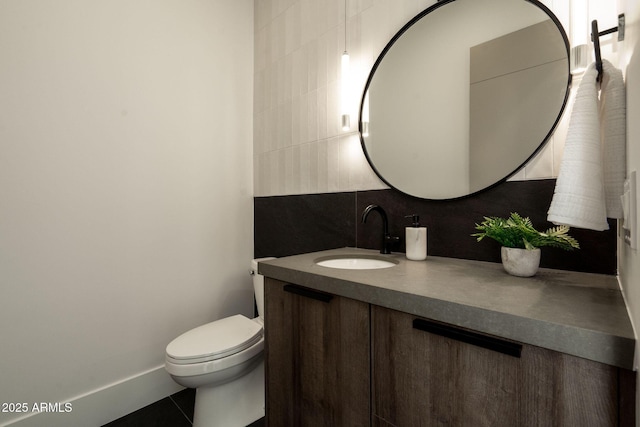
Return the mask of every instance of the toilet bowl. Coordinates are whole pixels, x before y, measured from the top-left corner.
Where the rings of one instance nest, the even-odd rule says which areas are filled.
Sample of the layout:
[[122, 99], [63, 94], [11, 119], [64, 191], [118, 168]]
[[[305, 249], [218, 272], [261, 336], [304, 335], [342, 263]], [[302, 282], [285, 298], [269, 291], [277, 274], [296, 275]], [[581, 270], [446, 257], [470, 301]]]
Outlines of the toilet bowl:
[[264, 277], [257, 273], [257, 262], [271, 258], [252, 259], [251, 266], [258, 317], [251, 319], [238, 314], [203, 325], [186, 332], [175, 339], [166, 347], [165, 368], [177, 384], [196, 389], [196, 396], [193, 427], [244, 427], [263, 417], [265, 413], [264, 378], [264, 330], [263, 313]]

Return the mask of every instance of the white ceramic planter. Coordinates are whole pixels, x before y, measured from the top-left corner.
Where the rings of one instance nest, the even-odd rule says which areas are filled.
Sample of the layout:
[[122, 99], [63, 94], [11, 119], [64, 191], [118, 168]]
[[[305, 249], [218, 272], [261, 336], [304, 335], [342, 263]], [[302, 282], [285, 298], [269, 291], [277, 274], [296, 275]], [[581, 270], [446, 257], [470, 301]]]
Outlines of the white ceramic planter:
[[532, 250], [504, 247], [501, 247], [501, 256], [504, 269], [511, 275], [522, 277], [530, 277], [536, 274], [539, 267], [541, 250], [538, 248]]

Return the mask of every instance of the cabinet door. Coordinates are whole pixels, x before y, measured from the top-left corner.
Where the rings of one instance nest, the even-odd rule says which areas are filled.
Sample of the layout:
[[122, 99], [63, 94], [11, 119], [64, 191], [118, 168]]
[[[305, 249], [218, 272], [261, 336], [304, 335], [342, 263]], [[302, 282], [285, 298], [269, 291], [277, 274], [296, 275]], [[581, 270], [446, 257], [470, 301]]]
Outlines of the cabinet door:
[[372, 310], [372, 335], [373, 409], [375, 425], [414, 426], [596, 426], [618, 426], [618, 369], [613, 367], [541, 348], [513, 343], [442, 324], [425, 322], [435, 326], [435, 333], [420, 325], [425, 319], [374, 306]]
[[267, 422], [268, 426], [370, 426], [370, 359], [369, 304], [316, 291], [267, 278], [265, 286], [265, 319]]

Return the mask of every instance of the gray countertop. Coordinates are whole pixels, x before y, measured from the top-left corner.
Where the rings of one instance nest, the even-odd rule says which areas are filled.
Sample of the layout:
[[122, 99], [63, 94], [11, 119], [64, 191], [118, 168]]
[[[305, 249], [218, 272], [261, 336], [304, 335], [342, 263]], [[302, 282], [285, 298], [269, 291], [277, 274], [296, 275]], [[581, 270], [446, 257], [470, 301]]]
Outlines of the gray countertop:
[[[506, 274], [500, 264], [430, 256], [424, 261], [408, 261], [402, 253], [381, 256], [378, 251], [354, 248], [343, 248], [280, 258], [259, 263], [258, 272], [265, 276], [450, 324], [628, 369], [633, 369], [635, 339], [624, 301], [615, 276], [547, 269], [541, 269], [533, 278], [520, 278]], [[387, 257], [399, 262], [395, 267], [372, 270], [357, 270], [335, 269], [316, 265], [314, 261], [321, 257], [342, 256], [350, 254]]]

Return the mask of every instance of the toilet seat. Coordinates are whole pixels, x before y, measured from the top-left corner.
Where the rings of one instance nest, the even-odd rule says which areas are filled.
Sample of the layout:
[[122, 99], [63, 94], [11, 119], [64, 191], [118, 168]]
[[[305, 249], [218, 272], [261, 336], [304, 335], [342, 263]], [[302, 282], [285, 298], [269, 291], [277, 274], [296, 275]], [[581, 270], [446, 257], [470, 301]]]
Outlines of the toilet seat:
[[[170, 375], [183, 378], [179, 383], [183, 384], [189, 377], [208, 382], [207, 378], [225, 378], [230, 375], [235, 376], [235, 371], [241, 372], [253, 365], [262, 358], [264, 346], [263, 325], [256, 319], [249, 319], [241, 315], [236, 315], [198, 327], [185, 333], [170, 343], [167, 347], [165, 359], [165, 368]], [[196, 388], [195, 384], [187, 386]]]
[[242, 315], [238, 314], [203, 325], [186, 332], [175, 339], [166, 347], [166, 361], [176, 365], [188, 365], [202, 363], [222, 359], [241, 352], [253, 346], [263, 338], [263, 328], [261, 324]]

